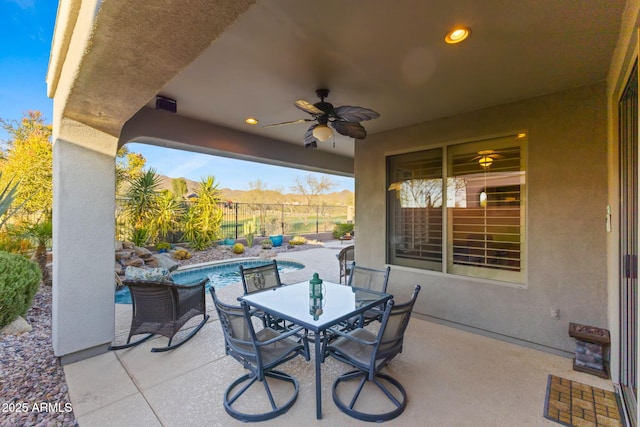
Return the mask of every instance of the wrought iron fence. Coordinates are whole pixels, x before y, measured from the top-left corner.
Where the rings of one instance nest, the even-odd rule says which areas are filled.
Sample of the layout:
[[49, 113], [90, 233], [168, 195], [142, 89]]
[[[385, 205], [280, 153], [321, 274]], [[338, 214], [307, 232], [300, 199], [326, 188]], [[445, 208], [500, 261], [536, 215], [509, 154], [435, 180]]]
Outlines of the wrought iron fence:
[[[222, 238], [228, 237], [236, 239], [244, 237], [244, 224], [255, 219], [256, 228], [255, 237], [261, 236], [265, 237], [277, 234], [289, 235], [306, 234], [314, 234], [333, 231], [335, 224], [353, 221], [353, 207], [345, 205], [334, 206], [330, 205], [267, 204], [225, 202], [219, 204], [223, 212], [222, 231]], [[116, 220], [116, 234], [121, 237], [125, 225], [122, 221]], [[116, 218], [122, 211], [123, 200], [118, 199], [116, 205]], [[175, 235], [181, 235], [180, 229], [176, 231]]]
[[224, 237], [240, 238], [244, 236], [244, 224], [255, 219], [256, 227], [256, 236], [267, 236], [277, 234], [289, 235], [304, 234], [309, 234], [333, 231], [335, 224], [353, 220], [352, 207], [348, 206], [306, 205], [274, 204], [230, 203], [221, 204], [223, 211], [223, 218], [222, 231]]

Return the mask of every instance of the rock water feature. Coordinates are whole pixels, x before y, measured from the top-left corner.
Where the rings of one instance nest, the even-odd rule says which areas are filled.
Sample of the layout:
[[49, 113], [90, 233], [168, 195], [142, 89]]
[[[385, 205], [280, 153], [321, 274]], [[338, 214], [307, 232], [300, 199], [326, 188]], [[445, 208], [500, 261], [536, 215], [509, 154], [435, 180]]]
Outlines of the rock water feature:
[[169, 271], [173, 271], [179, 267], [180, 263], [172, 258], [172, 252], [154, 253], [146, 248], [136, 246], [130, 242], [126, 242], [116, 241], [115, 254], [115, 273], [121, 281], [127, 266], [137, 267], [158, 268], [164, 268]]

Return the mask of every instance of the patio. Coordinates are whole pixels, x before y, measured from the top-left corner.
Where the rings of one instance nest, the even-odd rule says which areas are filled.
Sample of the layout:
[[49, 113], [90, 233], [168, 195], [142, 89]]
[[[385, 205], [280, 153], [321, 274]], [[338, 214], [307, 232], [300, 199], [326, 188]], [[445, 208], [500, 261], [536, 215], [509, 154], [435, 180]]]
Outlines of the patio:
[[[385, 371], [403, 384], [409, 396], [409, 403], [404, 413], [389, 425], [483, 426], [558, 425], [542, 417], [548, 375], [551, 374], [612, 391], [612, 382], [572, 370], [570, 359], [452, 328], [414, 317], [408, 327], [404, 352], [389, 365]], [[244, 425], [226, 414], [222, 405], [222, 395], [227, 386], [244, 371], [236, 361], [224, 354], [222, 333], [210, 296], [206, 297], [211, 320], [188, 344], [167, 353], [149, 353], [150, 348], [158, 344], [151, 340], [131, 349], [108, 353], [64, 366], [65, 373], [74, 412], [81, 426], [122, 425], [163, 426], [194, 425]], [[331, 399], [331, 385], [339, 374], [347, 371], [348, 367], [333, 359], [328, 359], [323, 366], [323, 420], [315, 420], [314, 365], [298, 357], [283, 366], [284, 370], [293, 374], [301, 384], [297, 402], [289, 412], [262, 425], [295, 426], [305, 423], [312, 425], [353, 425], [359, 423], [339, 411]], [[335, 255], [340, 249], [340, 241], [326, 242], [324, 248], [281, 254], [277, 258], [299, 261], [307, 265], [305, 269], [282, 275], [283, 282], [291, 283], [308, 279], [313, 272], [318, 272], [323, 279], [338, 282], [338, 265]], [[128, 328], [130, 306], [118, 305], [116, 313], [116, 340], [125, 340]], [[221, 289], [219, 293], [226, 301], [233, 302], [242, 291], [241, 285], [237, 284]], [[389, 287], [393, 294], [393, 267]], [[430, 298], [426, 291], [420, 298]]]

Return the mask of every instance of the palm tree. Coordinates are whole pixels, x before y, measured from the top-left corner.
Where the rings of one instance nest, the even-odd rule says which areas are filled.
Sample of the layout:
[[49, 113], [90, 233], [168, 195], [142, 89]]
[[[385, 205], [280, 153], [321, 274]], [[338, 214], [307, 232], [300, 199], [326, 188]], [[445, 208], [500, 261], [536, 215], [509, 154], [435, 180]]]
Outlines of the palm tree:
[[36, 242], [36, 250], [34, 256], [36, 262], [41, 270], [42, 276], [42, 281], [44, 285], [51, 286], [52, 282], [51, 276], [47, 267], [47, 247], [52, 238], [52, 223], [51, 219], [46, 219], [45, 221], [27, 225], [22, 235]]

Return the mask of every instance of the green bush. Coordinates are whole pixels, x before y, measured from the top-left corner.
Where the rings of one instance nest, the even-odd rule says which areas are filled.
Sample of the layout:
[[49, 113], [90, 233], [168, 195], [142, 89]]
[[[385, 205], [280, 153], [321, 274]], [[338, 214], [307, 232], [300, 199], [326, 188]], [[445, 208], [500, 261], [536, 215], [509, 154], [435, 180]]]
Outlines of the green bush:
[[235, 243], [233, 246], [232, 250], [234, 254], [240, 254], [244, 253], [245, 248], [243, 244], [241, 243]]
[[5, 252], [0, 252], [0, 329], [13, 321], [16, 317], [25, 315], [30, 306], [34, 296], [38, 289], [41, 279], [41, 273], [38, 265], [34, 262], [20, 255], [12, 254]]
[[353, 234], [354, 227], [354, 223], [336, 223], [333, 232], [333, 236], [337, 239], [343, 236], [347, 233], [349, 233]]
[[261, 245], [262, 249], [272, 249], [273, 245], [273, 243], [269, 238], [262, 240]]

